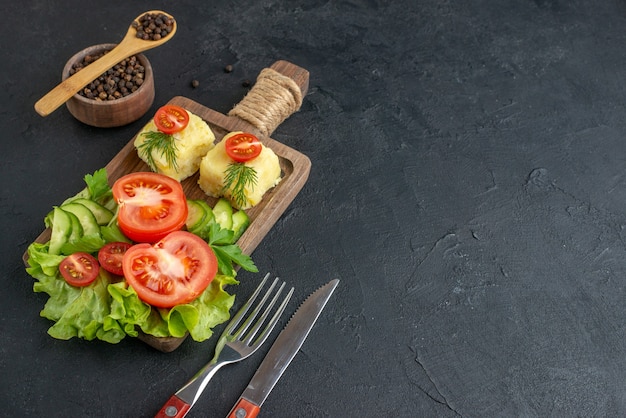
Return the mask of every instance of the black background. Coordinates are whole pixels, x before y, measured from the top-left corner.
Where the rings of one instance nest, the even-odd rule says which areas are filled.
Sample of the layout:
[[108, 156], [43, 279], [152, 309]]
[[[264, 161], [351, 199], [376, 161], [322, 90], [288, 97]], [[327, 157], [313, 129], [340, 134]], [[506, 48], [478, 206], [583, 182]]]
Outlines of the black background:
[[[32, 292], [33, 279], [25, 273], [20, 256], [43, 228], [43, 216], [54, 206], [83, 187], [82, 176], [104, 166], [134, 136], [156, 108], [179, 94], [225, 114], [248, 90], [241, 85], [277, 60], [286, 59], [311, 71], [310, 88], [300, 111], [279, 126], [271, 137], [309, 156], [313, 164], [309, 182], [252, 255], [258, 267], [290, 281], [297, 289], [289, 309], [320, 285], [335, 277], [342, 282], [299, 353], [263, 406], [261, 417], [500, 416], [618, 416], [626, 414], [626, 170], [626, 5], [620, 1], [476, 0], [230, 1], [26, 1], [1, 3], [1, 10], [0, 199], [2, 277], [0, 331], [0, 416], [149, 417], [213, 354], [214, 338], [201, 344], [188, 340], [174, 353], [164, 354], [130, 337], [117, 345], [77, 340], [57, 341], [46, 335], [50, 322], [38, 316], [47, 296]], [[83, 47], [121, 40], [134, 16], [158, 8], [174, 15], [180, 27], [173, 40], [147, 53], [156, 75], [156, 99], [152, 110], [140, 120], [123, 128], [97, 129], [78, 123], [63, 107], [44, 119], [35, 113], [32, 105], [59, 81], [65, 61]], [[225, 417], [259, 364], [269, 344], [250, 359], [219, 371], [189, 416]], [[237, 295], [248, 295], [263, 275], [241, 272]]]

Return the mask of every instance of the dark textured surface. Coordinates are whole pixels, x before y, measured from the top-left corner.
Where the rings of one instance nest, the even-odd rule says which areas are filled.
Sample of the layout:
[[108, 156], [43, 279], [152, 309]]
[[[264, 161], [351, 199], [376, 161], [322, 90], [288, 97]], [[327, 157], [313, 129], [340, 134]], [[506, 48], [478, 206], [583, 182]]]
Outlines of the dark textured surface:
[[[626, 7], [623, 2], [475, 0], [465, 1], [233, 1], [121, 2], [24, 0], [17, 5], [2, 3], [0, 126], [4, 129], [0, 152], [3, 287], [0, 296], [0, 400], [2, 416], [148, 417], [213, 354], [214, 342], [186, 342], [176, 351], [166, 355], [130, 338], [115, 346], [96, 342], [52, 340], [45, 332], [51, 323], [38, 316], [46, 297], [32, 292], [32, 280], [23, 270], [21, 254], [42, 229], [42, 218], [51, 207], [82, 188], [82, 176], [104, 166], [139, 129], [148, 117], [127, 127], [105, 130], [80, 125], [62, 108], [44, 120], [33, 111], [33, 103], [56, 84], [66, 59], [85, 46], [120, 40], [132, 18], [146, 10], [162, 8], [177, 17], [179, 29], [172, 41], [147, 54], [156, 73], [156, 108], [178, 94], [225, 113], [246, 94], [241, 84], [278, 59], [286, 59], [311, 71], [310, 90], [300, 111], [280, 126], [272, 137], [308, 155], [314, 164], [308, 184], [252, 256], [262, 272], [270, 271], [296, 284], [296, 301], [333, 277], [342, 283], [303, 347], [261, 410], [262, 417], [501, 416], [622, 416], [626, 414], [626, 173]], [[219, 372], [189, 416], [224, 417], [264, 356], [260, 354]], [[242, 274], [238, 294], [249, 294], [262, 275]], [[228, 64], [235, 66], [231, 74], [221, 70]]]

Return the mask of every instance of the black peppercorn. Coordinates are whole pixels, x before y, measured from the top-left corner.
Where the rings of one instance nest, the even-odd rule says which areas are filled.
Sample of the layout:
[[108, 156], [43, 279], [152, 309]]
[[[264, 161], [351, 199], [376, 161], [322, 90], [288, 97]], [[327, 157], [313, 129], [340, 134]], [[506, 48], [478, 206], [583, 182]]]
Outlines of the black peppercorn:
[[[100, 100], [114, 100], [126, 96], [137, 89], [143, 84], [145, 76], [145, 69], [140, 63], [136, 56], [132, 56], [122, 61], [91, 82], [82, 90], [77, 93], [89, 99]], [[109, 51], [104, 52], [96, 55], [88, 55], [84, 57], [82, 61], [74, 64], [70, 70], [70, 75], [74, 74], [98, 59]]]
[[173, 29], [174, 19], [162, 13], [146, 13], [138, 19], [138, 21], [133, 22], [132, 26], [136, 29], [137, 33], [136, 34], [137, 38], [148, 40], [159, 40], [169, 35]]

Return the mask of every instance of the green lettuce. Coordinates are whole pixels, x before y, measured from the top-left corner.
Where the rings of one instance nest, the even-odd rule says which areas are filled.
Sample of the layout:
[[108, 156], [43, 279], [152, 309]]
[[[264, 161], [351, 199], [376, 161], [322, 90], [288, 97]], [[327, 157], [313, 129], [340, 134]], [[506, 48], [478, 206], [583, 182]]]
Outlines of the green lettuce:
[[107, 241], [100, 235], [93, 234], [95, 235], [85, 235], [75, 240], [70, 241], [65, 243], [61, 248], [61, 254], [71, 254], [77, 252], [81, 252], [94, 253], [96, 252], [105, 245]]
[[237, 280], [232, 276], [218, 274], [200, 296], [190, 303], [176, 306], [170, 309], [162, 309], [156, 308], [140, 300], [133, 288], [124, 280], [116, 282], [113, 276], [101, 268], [98, 278], [86, 287], [75, 287], [68, 284], [59, 273], [58, 266], [64, 256], [53, 256], [46, 253], [47, 245], [34, 243], [29, 246], [29, 266], [26, 271], [36, 280], [33, 286], [33, 291], [47, 293], [49, 297], [40, 315], [55, 322], [47, 332], [54, 338], [65, 340], [76, 337], [88, 340], [98, 339], [111, 343], [117, 343], [127, 336], [138, 337], [138, 331], [157, 337], [183, 337], [188, 334], [196, 341], [201, 342], [213, 336], [212, 328], [228, 320], [235, 297], [224, 290], [224, 286], [238, 284]]
[[111, 277], [105, 270], [101, 270], [97, 279], [90, 286], [76, 287], [70, 285], [57, 273], [53, 276], [44, 275], [38, 267], [29, 267], [29, 271], [37, 280], [33, 286], [33, 291], [47, 293], [49, 298], [40, 314], [41, 316], [55, 322], [48, 330], [49, 335], [55, 338], [65, 340], [76, 337], [88, 340], [99, 339], [111, 343], [117, 343], [125, 337], [125, 333], [118, 323], [107, 318], [110, 313], [110, 297], [107, 290]]
[[123, 282], [108, 285], [108, 290], [113, 299], [110, 317], [118, 322], [129, 336], [138, 336], [137, 327], [145, 334], [157, 337], [184, 337], [188, 332], [195, 341], [201, 342], [211, 337], [213, 333], [212, 328], [228, 320], [230, 316], [229, 312], [234, 302], [234, 295], [230, 295], [224, 290], [224, 286], [239, 283], [233, 277], [218, 274], [200, 296], [190, 303], [178, 305], [170, 309], [161, 309], [153, 307], [141, 301], [132, 287]]
[[49, 242], [44, 243], [33, 243], [28, 248], [28, 262], [31, 267], [27, 268], [27, 272], [33, 277], [42, 280], [46, 279], [40, 276], [54, 276], [58, 270], [59, 263], [66, 257], [61, 255], [53, 255], [48, 253]]

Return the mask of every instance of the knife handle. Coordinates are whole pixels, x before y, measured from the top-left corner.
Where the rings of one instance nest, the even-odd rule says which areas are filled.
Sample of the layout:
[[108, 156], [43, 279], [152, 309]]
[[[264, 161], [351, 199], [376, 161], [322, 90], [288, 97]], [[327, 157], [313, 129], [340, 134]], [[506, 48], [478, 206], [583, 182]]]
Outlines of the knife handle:
[[261, 408], [255, 404], [243, 398], [240, 398], [232, 409], [227, 418], [255, 418], [258, 414]]
[[192, 406], [183, 401], [175, 395], [172, 395], [157, 414], [154, 418], [181, 418], [187, 415], [187, 413]]

